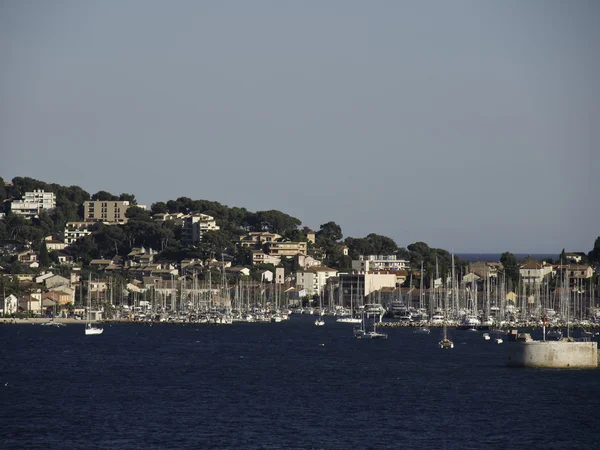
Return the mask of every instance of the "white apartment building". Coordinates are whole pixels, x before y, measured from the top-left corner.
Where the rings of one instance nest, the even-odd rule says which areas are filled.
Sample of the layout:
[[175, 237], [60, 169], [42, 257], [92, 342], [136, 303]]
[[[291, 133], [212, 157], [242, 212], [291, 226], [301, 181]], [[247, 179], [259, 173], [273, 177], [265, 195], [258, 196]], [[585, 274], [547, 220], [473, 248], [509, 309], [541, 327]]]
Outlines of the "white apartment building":
[[220, 229], [220, 227], [216, 225], [215, 219], [211, 216], [203, 214], [192, 214], [185, 217], [183, 221], [182, 238], [183, 245], [195, 245], [199, 243], [203, 234], [208, 231], [216, 231]]
[[367, 272], [377, 270], [405, 270], [409, 265], [409, 261], [398, 259], [396, 255], [369, 255], [365, 256], [361, 255], [358, 260], [352, 260], [352, 269], [359, 272]]
[[67, 222], [64, 230], [61, 236], [62, 240], [67, 246], [72, 244], [79, 239], [87, 235], [90, 235], [98, 226], [98, 222]]
[[304, 289], [309, 297], [315, 294], [320, 295], [323, 291], [329, 278], [337, 276], [337, 271], [334, 269], [322, 266], [324, 267], [313, 267], [305, 271], [296, 272], [296, 285], [298, 289]]
[[22, 216], [28, 219], [32, 218], [38, 215], [42, 209], [50, 211], [56, 207], [56, 195], [52, 192], [46, 192], [42, 190], [35, 190], [32, 192], [26, 192], [22, 200], [15, 200], [11, 202], [11, 209], [12, 213]]
[[520, 276], [524, 284], [527, 285], [541, 284], [544, 279], [551, 276], [553, 272], [553, 266], [545, 262], [531, 262], [520, 266], [519, 270]]

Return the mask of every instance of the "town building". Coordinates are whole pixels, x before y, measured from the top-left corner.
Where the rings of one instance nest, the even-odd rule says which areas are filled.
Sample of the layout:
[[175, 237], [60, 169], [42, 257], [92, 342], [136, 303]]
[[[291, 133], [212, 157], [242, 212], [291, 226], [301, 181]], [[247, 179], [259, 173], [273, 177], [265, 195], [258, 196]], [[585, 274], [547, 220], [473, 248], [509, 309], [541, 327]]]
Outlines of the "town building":
[[68, 246], [72, 244], [85, 236], [92, 234], [93, 231], [97, 230], [98, 226], [99, 226], [98, 222], [85, 221], [83, 222], [68, 222], [65, 224], [65, 228], [61, 234], [61, 238], [66, 245]]
[[266, 244], [268, 255], [275, 256], [294, 256], [299, 254], [303, 255], [307, 255], [307, 242], [291, 242], [287, 241], [285, 242], [269, 242]]
[[246, 235], [240, 236], [239, 246], [243, 247], [261, 249], [263, 244], [276, 241], [281, 239], [281, 235], [275, 233], [265, 232], [250, 232]]
[[98, 221], [112, 223], [127, 223], [126, 212], [132, 206], [129, 201], [86, 201], [84, 204], [84, 221]]
[[56, 207], [56, 195], [52, 192], [46, 192], [42, 190], [35, 190], [32, 192], [26, 192], [24, 197], [20, 200], [15, 200], [11, 202], [11, 212], [16, 215], [22, 216], [28, 219], [38, 216], [42, 210], [51, 211]]
[[522, 281], [525, 285], [539, 285], [546, 279], [552, 275], [553, 271], [552, 265], [545, 262], [532, 261], [527, 263], [520, 266], [519, 271], [520, 277]]
[[360, 272], [367, 272], [375, 270], [405, 270], [409, 265], [409, 261], [398, 259], [396, 255], [365, 255], [367, 256], [360, 255], [358, 260], [352, 260], [352, 270]]
[[355, 306], [364, 304], [364, 298], [373, 292], [378, 291], [385, 287], [390, 288], [396, 287], [397, 279], [395, 274], [388, 272], [383, 273], [375, 272], [368, 272], [364, 273], [339, 274], [340, 285], [342, 302], [344, 306], [349, 306], [351, 303]]
[[215, 231], [220, 229], [220, 227], [216, 225], [215, 219], [211, 216], [199, 213], [197, 214], [193, 214], [186, 216], [183, 220], [182, 236], [181, 240], [184, 245], [197, 245], [200, 241], [204, 233], [208, 231]]
[[572, 288], [582, 286], [586, 280], [590, 279], [593, 275], [594, 271], [592, 267], [586, 264], [570, 264], [566, 265], [561, 265], [557, 266], [556, 271], [560, 285], [567, 285]]
[[296, 273], [296, 285], [298, 289], [303, 289], [306, 291], [306, 295], [310, 296], [315, 295], [320, 295], [324, 290], [329, 278], [337, 276], [337, 271], [334, 269], [322, 266], [313, 267], [304, 271], [300, 271]]

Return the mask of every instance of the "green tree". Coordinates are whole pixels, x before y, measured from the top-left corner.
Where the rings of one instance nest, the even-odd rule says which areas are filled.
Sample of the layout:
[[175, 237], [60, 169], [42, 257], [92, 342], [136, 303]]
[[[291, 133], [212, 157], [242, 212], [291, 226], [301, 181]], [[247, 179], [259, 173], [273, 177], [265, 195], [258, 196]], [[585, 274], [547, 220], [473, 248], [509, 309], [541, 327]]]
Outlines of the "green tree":
[[129, 207], [125, 213], [125, 215], [129, 220], [149, 222], [153, 221], [149, 211], [146, 210], [139, 207]]
[[320, 230], [315, 233], [317, 245], [321, 245], [319, 241], [324, 241], [330, 243], [339, 241], [343, 238], [342, 229], [336, 222], [331, 221], [324, 224], [320, 225]]
[[250, 248], [246, 247], [239, 247], [235, 253], [233, 261], [233, 265], [238, 266], [251, 266], [253, 261], [252, 260], [252, 252]]
[[123, 201], [129, 201], [130, 205], [137, 205], [137, 201], [134, 194], [123, 193], [119, 196], [118, 200]]
[[519, 278], [519, 265], [515, 255], [509, 252], [504, 252], [501, 256], [500, 261], [502, 264], [504, 269], [503, 269], [507, 279], [511, 281], [513, 286], [517, 286]]
[[39, 260], [40, 266], [46, 268], [50, 266], [51, 265], [51, 261], [47, 247], [45, 241], [42, 241], [40, 245], [39, 256]]
[[588, 262], [592, 265], [596, 266], [596, 267], [600, 265], [600, 236], [596, 238], [593, 249], [588, 253]]
[[254, 226], [255, 230], [253, 231], [267, 231], [283, 235], [288, 231], [296, 229], [301, 225], [301, 221], [298, 219], [276, 210], [271, 210], [267, 211], [261, 211], [257, 212]]
[[151, 205], [151, 212], [154, 214], [163, 213], [167, 213], [168, 211], [167, 204], [164, 202], [156, 202]]
[[101, 190], [96, 193], [92, 195], [91, 200], [94, 201], [114, 201], [119, 200], [119, 197], [112, 194], [106, 191]]

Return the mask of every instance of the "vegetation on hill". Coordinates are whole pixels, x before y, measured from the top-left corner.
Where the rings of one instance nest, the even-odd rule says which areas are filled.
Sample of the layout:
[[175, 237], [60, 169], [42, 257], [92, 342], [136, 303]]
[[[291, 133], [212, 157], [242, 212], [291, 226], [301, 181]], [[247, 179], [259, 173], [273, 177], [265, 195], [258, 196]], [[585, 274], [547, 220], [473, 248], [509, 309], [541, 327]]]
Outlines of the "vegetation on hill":
[[[157, 259], [180, 261], [191, 258], [211, 258], [232, 260], [234, 265], [250, 265], [252, 261], [251, 250], [237, 246], [240, 237], [251, 231], [275, 233], [290, 241], [307, 241], [309, 229], [297, 218], [276, 210], [252, 212], [240, 207], [230, 207], [210, 200], [193, 200], [187, 197], [180, 197], [174, 200], [153, 203], [149, 212], [138, 207], [127, 210], [128, 223], [121, 225], [99, 225], [97, 230], [69, 247], [68, 252], [78, 262], [85, 264], [96, 258], [109, 259], [116, 255], [125, 256], [135, 247], [151, 248], [158, 253]], [[83, 220], [83, 202], [90, 200], [127, 200], [133, 205], [137, 204], [136, 196], [126, 193], [115, 195], [104, 190], [91, 195], [78, 186], [65, 186], [47, 183], [27, 177], [16, 177], [6, 185], [0, 177], [0, 201], [4, 201], [6, 217], [0, 221], [0, 240], [12, 240], [28, 243], [32, 249], [39, 251], [42, 268], [57, 262], [57, 252], [48, 252], [42, 242], [46, 236], [57, 235], [63, 231], [66, 223]], [[352, 259], [358, 259], [359, 255], [395, 255], [410, 262], [410, 268], [415, 269], [414, 284], [420, 282], [417, 273], [423, 263], [424, 286], [429, 287], [436, 274], [444, 280], [451, 274], [452, 256], [447, 250], [429, 247], [425, 242], [417, 242], [400, 249], [392, 238], [372, 233], [363, 238], [349, 237], [344, 238], [341, 226], [331, 221], [322, 224], [315, 234], [316, 242], [308, 246], [310, 254], [323, 260], [324, 265], [341, 270], [350, 270]], [[220, 230], [205, 233], [200, 244], [192, 247], [185, 247], [181, 241], [181, 228], [175, 220], [156, 221], [151, 216], [158, 213], [202, 213], [214, 217]], [[7, 201], [20, 198], [26, 193], [38, 189], [56, 193], [56, 208], [51, 212], [42, 211], [37, 218], [28, 220], [10, 213]], [[505, 252], [501, 259], [507, 276], [515, 286], [518, 281], [519, 264], [513, 253]], [[590, 263], [600, 265], [600, 236], [587, 256]], [[0, 258], [0, 264], [14, 272], [21, 270], [19, 264], [6, 258]], [[455, 257], [455, 269], [458, 274], [464, 273], [468, 263]], [[284, 259], [281, 264], [289, 272], [298, 269], [293, 261]]]

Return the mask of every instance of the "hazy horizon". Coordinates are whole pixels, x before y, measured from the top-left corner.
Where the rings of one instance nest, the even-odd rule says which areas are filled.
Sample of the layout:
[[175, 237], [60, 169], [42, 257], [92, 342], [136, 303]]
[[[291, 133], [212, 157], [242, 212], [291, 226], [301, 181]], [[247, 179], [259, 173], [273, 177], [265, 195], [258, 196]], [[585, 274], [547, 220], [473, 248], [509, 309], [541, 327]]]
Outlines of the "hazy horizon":
[[228, 2], [136, 0], [26, 2], [7, 0], [0, 3], [0, 60], [4, 68], [0, 84], [0, 141], [3, 177], [28, 176], [53, 184], [78, 185], [89, 192], [133, 193], [142, 205], [182, 197], [211, 200], [252, 211], [275, 209], [292, 215], [313, 229], [331, 220], [341, 225], [344, 236], [363, 237], [373, 232], [393, 238], [400, 247], [419, 241], [459, 253], [559, 253], [561, 249], [589, 252], [600, 233], [599, 183], [600, 91], [596, 86], [600, 68], [600, 3], [593, 1], [540, 0], [492, 2], [460, 1], [326, 1], [322, 2], [232, 1]]

